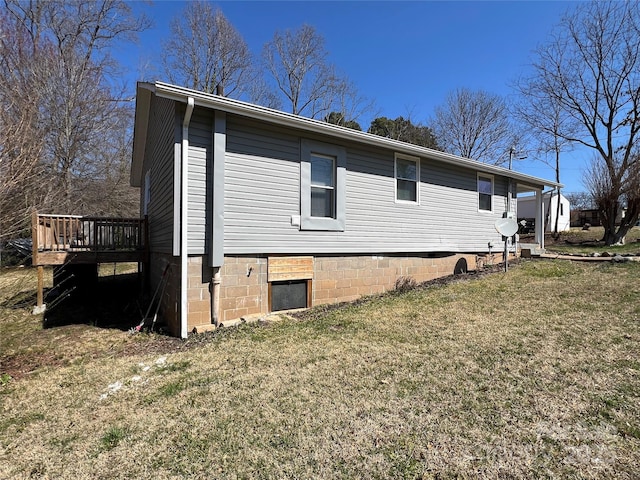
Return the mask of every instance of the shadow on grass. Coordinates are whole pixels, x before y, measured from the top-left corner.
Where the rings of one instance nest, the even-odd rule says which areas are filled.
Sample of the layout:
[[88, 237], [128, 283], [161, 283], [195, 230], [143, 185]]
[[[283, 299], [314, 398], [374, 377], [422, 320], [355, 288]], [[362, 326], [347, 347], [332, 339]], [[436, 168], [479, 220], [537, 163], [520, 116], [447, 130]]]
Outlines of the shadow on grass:
[[29, 308], [36, 304], [36, 298], [37, 296], [35, 291], [21, 291], [14, 295], [7, 298], [0, 303], [0, 307], [10, 309], [18, 309]]

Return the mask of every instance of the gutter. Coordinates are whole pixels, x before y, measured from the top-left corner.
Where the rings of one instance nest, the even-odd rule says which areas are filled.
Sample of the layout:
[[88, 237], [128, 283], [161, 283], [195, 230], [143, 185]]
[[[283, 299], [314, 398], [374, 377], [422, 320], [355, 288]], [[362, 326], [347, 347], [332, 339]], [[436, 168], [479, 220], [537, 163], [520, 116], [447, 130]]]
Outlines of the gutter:
[[183, 103], [190, 98], [194, 99], [196, 105], [264, 121], [300, 130], [328, 135], [341, 139], [393, 150], [399, 153], [404, 153], [472, 169], [477, 171], [511, 178], [529, 186], [542, 189], [546, 186], [553, 187], [564, 187], [559, 183], [516, 172], [505, 168], [487, 164], [474, 160], [419, 146], [331, 124], [321, 121], [287, 113], [225, 97], [218, 96], [160, 82], [152, 84], [139, 84], [139, 88], [150, 89], [158, 96]]
[[186, 103], [187, 104], [182, 126], [182, 147], [181, 164], [182, 168], [181, 181], [181, 206], [180, 216], [181, 220], [180, 255], [181, 272], [180, 291], [180, 308], [181, 338], [187, 338], [188, 314], [188, 298], [187, 294], [188, 286], [188, 175], [189, 171], [188, 167], [189, 159], [189, 126], [195, 103], [193, 97], [188, 97]]

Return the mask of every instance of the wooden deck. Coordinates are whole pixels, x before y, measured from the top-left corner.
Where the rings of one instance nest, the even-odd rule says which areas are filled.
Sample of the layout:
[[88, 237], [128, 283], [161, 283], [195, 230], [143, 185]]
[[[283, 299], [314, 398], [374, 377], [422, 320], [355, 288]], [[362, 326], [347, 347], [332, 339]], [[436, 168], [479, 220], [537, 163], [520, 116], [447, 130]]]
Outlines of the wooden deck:
[[43, 267], [48, 265], [59, 266], [107, 263], [132, 262], [146, 262], [148, 257], [148, 234], [146, 218], [120, 218], [42, 214], [34, 212], [32, 218], [32, 265], [38, 267], [37, 312], [43, 307]]
[[32, 239], [33, 245], [32, 260], [34, 266], [61, 265], [72, 263], [96, 263], [141, 262], [145, 261], [147, 241], [146, 219], [136, 218], [118, 218], [40, 214], [34, 213], [32, 220]]

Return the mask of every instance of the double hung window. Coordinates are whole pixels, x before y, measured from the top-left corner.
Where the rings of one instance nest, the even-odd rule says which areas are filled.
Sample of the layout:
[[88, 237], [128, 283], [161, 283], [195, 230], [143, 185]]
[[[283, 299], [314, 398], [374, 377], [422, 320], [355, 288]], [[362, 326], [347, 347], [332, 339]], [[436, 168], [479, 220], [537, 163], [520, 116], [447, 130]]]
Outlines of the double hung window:
[[418, 187], [419, 177], [419, 170], [420, 162], [419, 158], [396, 154], [395, 162], [396, 194], [396, 201], [416, 203], [419, 203], [419, 191]]
[[303, 139], [301, 146], [300, 179], [300, 207], [301, 211], [300, 220], [300, 229], [308, 230], [344, 231], [346, 218], [345, 209], [346, 196], [345, 192], [346, 176], [346, 151], [344, 147], [311, 140]]
[[493, 177], [485, 175], [478, 174], [477, 180], [478, 200], [478, 207], [480, 211], [492, 211], [493, 183]]
[[311, 176], [310, 192], [311, 198], [311, 210], [310, 214], [312, 217], [331, 218], [335, 218], [336, 207], [335, 202], [336, 184], [336, 157], [312, 153], [310, 158]]

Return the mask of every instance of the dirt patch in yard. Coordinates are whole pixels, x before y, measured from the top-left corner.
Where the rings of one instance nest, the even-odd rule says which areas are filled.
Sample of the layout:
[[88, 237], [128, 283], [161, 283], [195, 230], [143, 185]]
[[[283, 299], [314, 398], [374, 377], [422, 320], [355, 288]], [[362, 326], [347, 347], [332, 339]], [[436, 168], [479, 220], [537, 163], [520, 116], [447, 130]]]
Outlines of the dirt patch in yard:
[[[31, 349], [13, 354], [0, 354], [0, 373], [6, 373], [14, 379], [20, 379], [45, 367], [61, 367], [91, 359], [106, 359], [150, 355], [165, 355], [200, 348], [208, 344], [216, 337], [230, 333], [221, 330], [194, 335], [190, 334], [186, 340], [158, 333], [132, 333], [102, 329], [88, 325], [68, 325], [55, 328], [55, 342], [65, 347], [61, 348]], [[42, 343], [49, 343], [50, 339], [44, 334], [53, 330], [43, 330]]]
[[[154, 354], [165, 354], [201, 345], [207, 336], [184, 340], [159, 333], [129, 333], [130, 329], [141, 322], [141, 308], [146, 309], [146, 300], [138, 296], [139, 280], [135, 274], [116, 275], [100, 279], [96, 293], [86, 297], [64, 299], [44, 315], [32, 315], [31, 311], [35, 302], [36, 269], [4, 269], [0, 275], [0, 372], [17, 380], [44, 367], [64, 366], [93, 359]], [[51, 270], [49, 273], [46, 303], [54, 302], [63, 292], [56, 293], [51, 286]]]
[[[125, 332], [99, 332], [97, 327], [86, 325], [69, 325], [56, 328], [56, 341], [65, 344], [63, 352], [56, 348], [39, 351], [22, 352], [12, 355], [0, 355], [0, 371], [9, 375], [15, 379], [20, 379], [44, 367], [60, 367], [90, 359], [110, 358], [151, 354], [166, 354], [190, 348], [199, 342], [189, 342], [180, 339], [158, 334], [140, 334], [137, 338]], [[97, 343], [91, 341], [87, 346], [86, 337], [92, 337], [101, 340]], [[122, 338], [113, 338], [114, 334]]]

